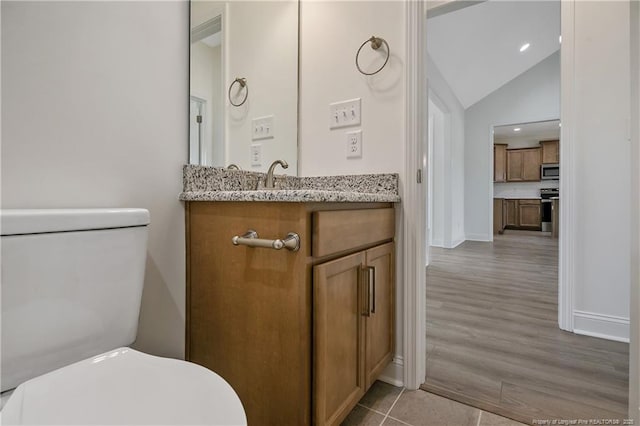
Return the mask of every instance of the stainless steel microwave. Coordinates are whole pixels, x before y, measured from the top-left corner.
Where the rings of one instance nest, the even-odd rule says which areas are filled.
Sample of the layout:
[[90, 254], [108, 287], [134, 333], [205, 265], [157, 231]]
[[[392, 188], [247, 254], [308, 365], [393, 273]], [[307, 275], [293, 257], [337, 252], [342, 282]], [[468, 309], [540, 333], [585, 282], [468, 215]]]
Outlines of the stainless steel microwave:
[[541, 179], [544, 180], [559, 180], [559, 164], [545, 164], [541, 165]]

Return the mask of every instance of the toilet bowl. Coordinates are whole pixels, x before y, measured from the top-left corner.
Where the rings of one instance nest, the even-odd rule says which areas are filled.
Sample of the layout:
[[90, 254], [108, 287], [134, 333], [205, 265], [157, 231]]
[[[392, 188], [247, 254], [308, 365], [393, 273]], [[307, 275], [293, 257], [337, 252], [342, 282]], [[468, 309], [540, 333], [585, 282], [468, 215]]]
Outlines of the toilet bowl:
[[146, 257], [148, 211], [140, 209], [92, 209], [84, 210], [0, 210], [2, 238], [2, 341], [1, 352], [2, 392], [14, 389], [0, 412], [1, 424], [128, 425], [146, 424], [185, 425], [246, 425], [246, 418], [240, 399], [228, 383], [217, 374], [201, 366], [185, 361], [154, 356], [126, 347], [135, 340]]
[[149, 355], [124, 347], [73, 364], [24, 382], [15, 389], [2, 411], [2, 424], [35, 425], [219, 425], [246, 425], [245, 413], [239, 399], [229, 384], [216, 374], [193, 363]]

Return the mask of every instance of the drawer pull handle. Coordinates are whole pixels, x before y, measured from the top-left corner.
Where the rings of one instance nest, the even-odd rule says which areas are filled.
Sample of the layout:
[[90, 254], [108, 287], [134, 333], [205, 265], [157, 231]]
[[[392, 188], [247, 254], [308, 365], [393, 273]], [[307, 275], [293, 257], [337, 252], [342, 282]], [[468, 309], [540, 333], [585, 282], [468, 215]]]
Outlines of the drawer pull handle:
[[246, 233], [240, 236], [236, 236], [232, 237], [232, 243], [235, 245], [243, 245], [253, 247], [271, 248], [277, 250], [284, 248], [290, 251], [298, 251], [300, 247], [300, 239], [298, 233], [288, 233], [286, 237], [282, 239], [269, 240], [258, 238], [257, 232], [253, 230], [248, 230]]
[[375, 302], [376, 298], [376, 294], [375, 271], [375, 267], [367, 267], [368, 273], [369, 295], [369, 304], [370, 314], [375, 314], [376, 306]]

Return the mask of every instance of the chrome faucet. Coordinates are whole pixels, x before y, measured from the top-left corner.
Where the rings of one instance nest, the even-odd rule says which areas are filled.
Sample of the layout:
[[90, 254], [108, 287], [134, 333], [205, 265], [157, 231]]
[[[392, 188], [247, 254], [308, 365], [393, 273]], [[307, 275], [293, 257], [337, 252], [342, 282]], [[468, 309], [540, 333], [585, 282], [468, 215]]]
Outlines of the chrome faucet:
[[235, 169], [239, 171], [242, 171], [242, 169], [237, 165], [233, 163], [227, 166], [227, 170]]
[[264, 185], [265, 189], [273, 189], [275, 188], [274, 183], [274, 170], [277, 165], [281, 165], [283, 169], [287, 169], [288, 168], [288, 164], [286, 161], [282, 160], [275, 160], [270, 166], [266, 175], [265, 181]]

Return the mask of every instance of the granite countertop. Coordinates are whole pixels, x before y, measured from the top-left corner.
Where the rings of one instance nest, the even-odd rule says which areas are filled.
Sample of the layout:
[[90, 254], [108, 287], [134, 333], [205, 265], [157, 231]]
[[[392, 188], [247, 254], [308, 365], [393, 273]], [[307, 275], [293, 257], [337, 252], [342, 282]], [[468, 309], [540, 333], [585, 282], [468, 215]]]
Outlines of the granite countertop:
[[397, 195], [381, 193], [371, 193], [348, 191], [316, 190], [315, 189], [281, 190], [274, 190], [221, 191], [187, 192], [180, 193], [180, 200], [187, 201], [246, 201], [269, 202], [399, 202], [401, 198]]
[[541, 197], [535, 197], [515, 196], [507, 196], [509, 197], [501, 196], [494, 196], [495, 199], [511, 199], [534, 200], [541, 200]]
[[265, 173], [231, 170], [207, 166], [185, 165], [183, 169], [183, 192], [178, 196], [181, 201], [234, 201], [269, 202], [400, 202], [397, 174], [375, 174], [311, 177], [300, 177], [281, 175], [276, 176], [277, 189], [256, 189], [259, 180], [264, 180]]

